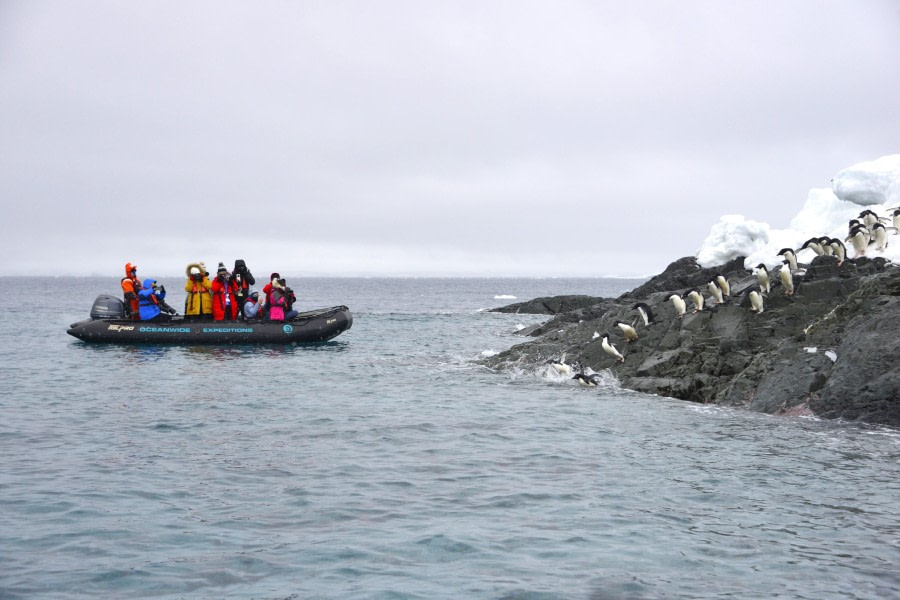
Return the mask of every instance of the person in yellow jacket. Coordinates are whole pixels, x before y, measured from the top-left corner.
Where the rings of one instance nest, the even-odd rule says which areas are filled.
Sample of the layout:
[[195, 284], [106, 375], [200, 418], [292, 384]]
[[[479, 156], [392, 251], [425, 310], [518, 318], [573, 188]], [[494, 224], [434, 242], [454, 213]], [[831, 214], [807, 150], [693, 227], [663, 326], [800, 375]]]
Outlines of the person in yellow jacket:
[[212, 319], [212, 309], [211, 284], [203, 262], [189, 264], [186, 269], [187, 280], [185, 286], [186, 295], [184, 315], [186, 319]]

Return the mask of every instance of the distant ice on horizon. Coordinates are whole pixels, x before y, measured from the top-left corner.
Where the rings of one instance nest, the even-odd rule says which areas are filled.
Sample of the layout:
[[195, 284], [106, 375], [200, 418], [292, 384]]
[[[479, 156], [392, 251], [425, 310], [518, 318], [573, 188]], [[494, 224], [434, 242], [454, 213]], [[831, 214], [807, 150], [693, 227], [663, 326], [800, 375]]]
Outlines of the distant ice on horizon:
[[[844, 240], [848, 233], [847, 222], [857, 217], [862, 210], [872, 210], [880, 216], [889, 218], [893, 209], [900, 207], [900, 153], [847, 167], [834, 176], [832, 189], [812, 188], [803, 207], [791, 221], [787, 229], [772, 229], [768, 223], [748, 219], [741, 215], [725, 215], [715, 224], [697, 252], [697, 262], [705, 268], [720, 265], [740, 256], [747, 257], [743, 266], [749, 269], [761, 263], [770, 268], [780, 265], [779, 250], [789, 247], [798, 250], [808, 238], [826, 236]], [[866, 256], [881, 256], [900, 263], [900, 236], [890, 235], [885, 252], [877, 252], [871, 246]], [[815, 256], [812, 250], [797, 252], [800, 262], [808, 262]], [[848, 244], [848, 257], [855, 258], [854, 250]]]

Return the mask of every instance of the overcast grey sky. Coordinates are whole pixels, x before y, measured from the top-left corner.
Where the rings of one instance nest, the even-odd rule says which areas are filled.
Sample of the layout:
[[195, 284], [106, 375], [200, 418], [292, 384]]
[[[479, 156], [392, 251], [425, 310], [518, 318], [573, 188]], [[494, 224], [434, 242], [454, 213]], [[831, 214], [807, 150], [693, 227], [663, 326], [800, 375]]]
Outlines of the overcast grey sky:
[[721, 214], [738, 213], [783, 228], [802, 206], [811, 187], [826, 187], [837, 170], [900, 150], [900, 3], [892, 0], [648, 1], [456, 1], [136, 2], [0, 0], [0, 196], [4, 206], [1, 274], [119, 274], [126, 260], [138, 263], [142, 277], [180, 274], [187, 262], [244, 259], [257, 274], [277, 270], [294, 275], [486, 275], [585, 276], [653, 274], [680, 256], [693, 254]]

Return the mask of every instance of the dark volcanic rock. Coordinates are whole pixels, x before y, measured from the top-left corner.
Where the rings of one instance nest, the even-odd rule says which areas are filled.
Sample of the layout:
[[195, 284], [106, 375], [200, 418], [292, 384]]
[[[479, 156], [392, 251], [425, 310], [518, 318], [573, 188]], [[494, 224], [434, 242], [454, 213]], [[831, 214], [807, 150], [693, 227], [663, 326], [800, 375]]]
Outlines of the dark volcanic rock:
[[509, 313], [518, 314], [540, 314], [555, 315], [568, 312], [576, 309], [589, 307], [603, 299], [585, 295], [571, 295], [567, 296], [546, 297], [534, 299], [526, 302], [511, 304], [506, 306], [493, 309], [489, 312]]
[[[888, 424], [900, 428], [900, 375], [897, 370], [900, 363], [900, 337], [897, 332], [900, 319], [900, 278], [893, 276], [872, 277], [846, 300], [831, 322], [822, 324], [823, 330], [843, 333], [835, 350], [836, 359], [830, 375], [819, 392], [810, 401], [810, 407], [815, 413], [829, 418], [838, 417]], [[815, 331], [816, 338], [825, 337], [823, 331]]]
[[691, 288], [698, 288], [703, 289], [711, 278], [720, 273], [730, 279], [736, 275], [741, 278], [747, 277], [747, 271], [743, 266], [745, 258], [741, 257], [734, 259], [723, 265], [710, 268], [701, 268], [694, 257], [684, 257], [672, 263], [661, 273], [653, 277], [645, 283], [631, 291], [624, 294], [619, 298], [640, 300], [653, 293], [662, 292], [676, 292], [681, 293]]
[[[678, 318], [666, 297], [696, 286], [705, 292], [706, 283], [719, 272], [731, 280], [733, 293], [756, 282], [738, 259], [717, 268], [701, 269], [690, 256], [672, 263], [664, 272], [615, 300], [566, 295], [555, 303], [543, 298], [538, 301], [555, 311], [554, 318], [528, 333], [537, 338], [484, 361], [491, 367], [501, 368], [508, 363], [542, 365], [548, 358], [566, 354], [568, 360], [596, 370], [610, 369], [626, 388], [699, 402], [745, 407], [767, 413], [812, 413], [830, 418], [844, 418], [900, 427], [900, 340], [896, 325], [900, 320], [900, 270], [880, 258], [847, 261], [839, 267], [834, 257], [816, 257], [802, 278], [796, 277], [796, 295], [787, 297], [779, 287], [768, 294], [763, 314], [750, 312], [746, 299], [713, 306], [710, 298], [704, 311]], [[637, 300], [648, 303], [658, 319], [648, 327], [637, 324], [639, 339], [628, 344], [614, 321], [634, 322], [638, 317], [632, 306]], [[597, 334], [608, 333], [627, 360], [621, 364], [602, 350]]]

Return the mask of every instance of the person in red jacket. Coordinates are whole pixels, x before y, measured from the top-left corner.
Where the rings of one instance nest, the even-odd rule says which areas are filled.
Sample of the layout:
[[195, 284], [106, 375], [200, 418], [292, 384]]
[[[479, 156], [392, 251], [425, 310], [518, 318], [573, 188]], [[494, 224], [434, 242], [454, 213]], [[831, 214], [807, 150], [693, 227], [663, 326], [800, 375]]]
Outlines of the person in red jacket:
[[138, 292], [141, 290], [141, 284], [136, 275], [137, 265], [132, 265], [129, 261], [125, 266], [125, 271], [126, 275], [121, 281], [121, 286], [123, 291], [126, 310], [126, 316], [136, 320], [140, 320]]
[[261, 300], [265, 306], [269, 305], [271, 301], [271, 294], [274, 286], [281, 277], [279, 273], [275, 272], [270, 275], [270, 281], [263, 288], [262, 292], [260, 296]]
[[237, 284], [228, 272], [224, 264], [220, 262], [218, 266], [216, 278], [213, 280], [211, 289], [212, 295], [212, 301], [213, 317], [215, 321], [230, 320], [236, 320], [238, 312], [238, 306], [235, 294], [237, 290]]

